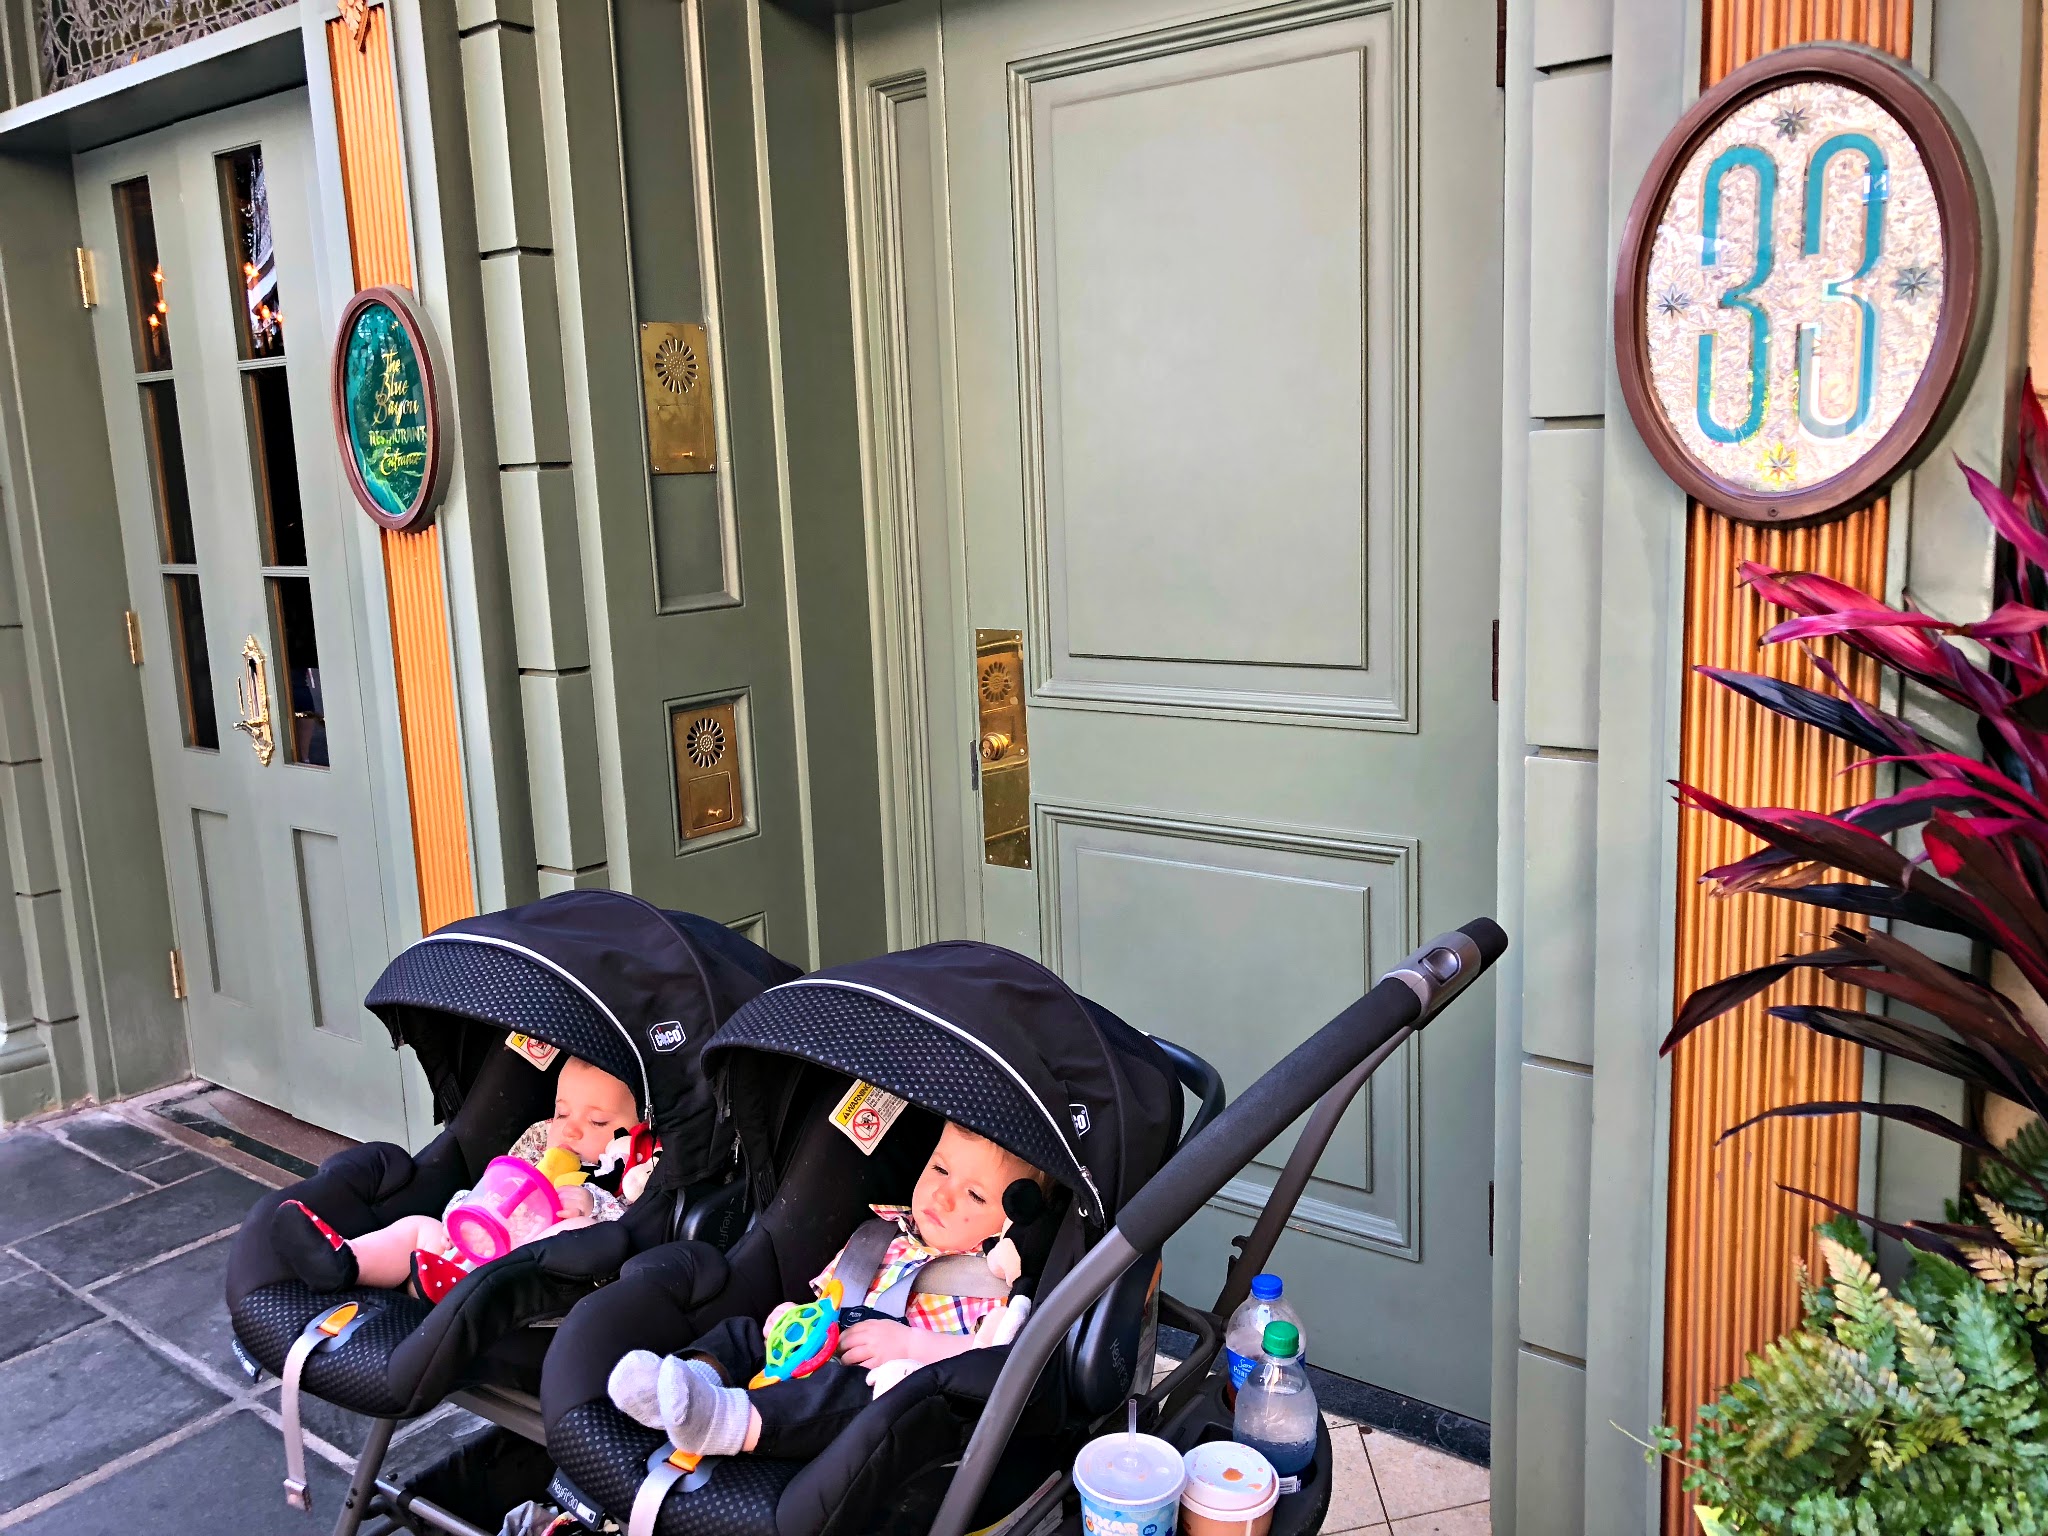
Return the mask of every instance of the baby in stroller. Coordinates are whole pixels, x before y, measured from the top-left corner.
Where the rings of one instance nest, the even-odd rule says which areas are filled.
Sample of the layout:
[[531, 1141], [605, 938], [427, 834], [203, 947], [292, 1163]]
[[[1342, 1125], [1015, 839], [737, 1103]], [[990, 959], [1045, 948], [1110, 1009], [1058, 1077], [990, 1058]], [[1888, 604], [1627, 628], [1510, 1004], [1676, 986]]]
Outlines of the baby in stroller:
[[[877, 1220], [857, 1232], [810, 1285], [815, 1296], [857, 1303], [837, 1312], [836, 1357], [772, 1380], [765, 1372], [770, 1343], [792, 1305], [777, 1306], [761, 1328], [746, 1316], [729, 1318], [680, 1354], [662, 1358], [642, 1349], [624, 1355], [610, 1374], [608, 1393], [618, 1409], [645, 1426], [665, 1431], [676, 1450], [697, 1456], [754, 1452], [797, 1460], [817, 1455], [900, 1374], [888, 1368], [898, 1361], [911, 1368], [963, 1354], [994, 1332], [983, 1324], [1005, 1308], [1008, 1290], [1019, 1274], [1016, 1252], [1006, 1237], [1011, 1221], [1037, 1211], [1050, 1182], [1045, 1173], [970, 1129], [949, 1121], [916, 1183], [909, 1206], [873, 1205]], [[910, 1282], [927, 1266], [954, 1256], [981, 1256], [947, 1283], [912, 1296]]]
[[[638, 1119], [634, 1092], [626, 1082], [590, 1062], [568, 1056], [558, 1074], [553, 1116], [528, 1126], [504, 1155], [537, 1167], [555, 1179], [559, 1220], [512, 1235], [512, 1247], [619, 1216], [644, 1188], [654, 1166], [651, 1135]], [[461, 1279], [473, 1262], [450, 1238], [446, 1224], [453, 1210], [471, 1200], [472, 1189], [456, 1190], [439, 1217], [415, 1213], [353, 1238], [344, 1238], [302, 1201], [287, 1200], [272, 1223], [271, 1240], [279, 1256], [308, 1288], [327, 1293], [357, 1286], [391, 1290], [411, 1284], [426, 1300], [435, 1301]], [[515, 1036], [507, 1044], [548, 1066], [556, 1050]]]

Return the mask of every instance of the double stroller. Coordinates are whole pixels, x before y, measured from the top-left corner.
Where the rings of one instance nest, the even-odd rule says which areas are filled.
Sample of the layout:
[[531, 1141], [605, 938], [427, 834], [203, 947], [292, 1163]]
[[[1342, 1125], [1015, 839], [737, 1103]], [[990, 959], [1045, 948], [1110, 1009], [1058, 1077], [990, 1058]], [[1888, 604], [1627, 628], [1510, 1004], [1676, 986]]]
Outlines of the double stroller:
[[[447, 926], [399, 954], [365, 998], [398, 1045], [411, 1045], [430, 1086], [440, 1133], [415, 1156], [392, 1144], [370, 1143], [335, 1154], [309, 1179], [259, 1199], [230, 1250], [226, 1292], [236, 1351], [248, 1373], [281, 1376], [289, 1499], [307, 1508], [299, 1399], [306, 1393], [374, 1420], [336, 1531], [351, 1536], [374, 1508], [388, 1516], [404, 1494], [378, 1477], [395, 1428], [457, 1394], [466, 1405], [537, 1441], [540, 1366], [561, 1316], [640, 1252], [682, 1237], [723, 1247], [746, 1225], [734, 1136], [702, 1073], [701, 1051], [728, 1017], [757, 994], [800, 973], [721, 924], [610, 891], [576, 891]], [[400, 1289], [313, 1290], [297, 1278], [273, 1244], [272, 1227], [287, 1202], [300, 1201], [344, 1237], [358, 1236], [409, 1215], [435, 1216], [529, 1125], [550, 1115], [564, 1055], [584, 1059], [627, 1084], [661, 1148], [646, 1188], [620, 1219], [541, 1238], [469, 1273], [435, 1305]]]
[[[645, 1536], [814, 1536], [858, 1532], [1079, 1531], [1068, 1469], [1079, 1446], [1136, 1404], [1139, 1423], [1183, 1448], [1230, 1433], [1215, 1363], [1226, 1318], [1268, 1257], [1346, 1106], [1374, 1069], [1501, 954], [1506, 936], [1483, 918], [1424, 946], [1227, 1106], [1216, 1073], [1189, 1052], [1134, 1030], [1033, 962], [989, 945], [953, 942], [797, 977], [760, 955], [752, 993], [703, 1044], [692, 1091], [706, 1096], [740, 1174], [717, 1198], [677, 1201], [664, 1232], [634, 1235], [568, 1281], [556, 1261], [521, 1252], [480, 1269], [434, 1310], [384, 1292], [353, 1295], [388, 1319], [304, 1357], [306, 1389], [388, 1420], [421, 1410], [453, 1385], [470, 1407], [539, 1376], [539, 1416], [491, 1415], [547, 1446], [552, 1499], [586, 1527]], [[1044, 1210], [1013, 1228], [1033, 1309], [1016, 1340], [921, 1367], [863, 1407], [822, 1453], [803, 1462], [758, 1455], [693, 1461], [613, 1407], [604, 1388], [611, 1368], [628, 1349], [678, 1352], [731, 1318], [759, 1323], [778, 1302], [809, 1300], [809, 1282], [878, 1204], [902, 1201], [948, 1119], [987, 1138], [1050, 1176]], [[1312, 1107], [1314, 1112], [1210, 1310], [1185, 1305], [1160, 1289], [1165, 1242], [1263, 1148]], [[461, 1325], [461, 1367], [436, 1373], [395, 1369], [411, 1335], [450, 1328], [439, 1317], [461, 1294], [516, 1289], [522, 1315], [565, 1315], [553, 1331]], [[230, 1288], [238, 1335], [274, 1371], [338, 1299], [295, 1294], [274, 1273], [264, 1286]], [[1318, 1530], [1331, 1496], [1332, 1448], [1321, 1433], [1313, 1465], [1275, 1513], [1275, 1536]], [[482, 1121], [489, 1063], [449, 1082], [450, 1132], [465, 1124], [482, 1154], [501, 1149], [519, 1116]], [[860, 1148], [841, 1123], [863, 1084], [904, 1102], [899, 1116]], [[1161, 1321], [1194, 1336], [1193, 1351], [1155, 1385], [1152, 1340]], [[340, 1532], [353, 1532], [361, 1504], [397, 1492], [359, 1473]], [[268, 1289], [284, 1319], [251, 1338], [249, 1297]], [[373, 1218], [361, 1171], [340, 1183], [343, 1215]], [[480, 1528], [413, 1506], [433, 1526], [468, 1536]], [[442, 1196], [475, 1169], [455, 1150], [452, 1171]], [[261, 1205], [240, 1241], [260, 1250]], [[501, 1266], [532, 1272], [498, 1281]]]

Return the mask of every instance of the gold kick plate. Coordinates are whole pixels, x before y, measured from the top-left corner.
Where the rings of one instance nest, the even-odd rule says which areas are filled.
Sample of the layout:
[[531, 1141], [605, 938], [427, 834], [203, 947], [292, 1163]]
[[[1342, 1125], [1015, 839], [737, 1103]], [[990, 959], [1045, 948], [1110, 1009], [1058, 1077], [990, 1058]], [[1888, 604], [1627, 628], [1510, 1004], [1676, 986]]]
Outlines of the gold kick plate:
[[234, 722], [234, 729], [244, 732], [248, 737], [261, 765], [267, 767], [271, 762], [275, 749], [270, 711], [266, 658], [257, 637], [249, 635], [243, 647], [244, 675], [237, 678], [236, 689], [241, 718]]
[[1031, 869], [1029, 756], [1020, 630], [976, 630], [976, 681], [979, 727], [976, 741], [986, 864], [1021, 869]]
[[706, 473], [717, 469], [715, 425], [706, 327], [695, 323], [650, 322], [639, 327], [651, 471], [656, 474]]

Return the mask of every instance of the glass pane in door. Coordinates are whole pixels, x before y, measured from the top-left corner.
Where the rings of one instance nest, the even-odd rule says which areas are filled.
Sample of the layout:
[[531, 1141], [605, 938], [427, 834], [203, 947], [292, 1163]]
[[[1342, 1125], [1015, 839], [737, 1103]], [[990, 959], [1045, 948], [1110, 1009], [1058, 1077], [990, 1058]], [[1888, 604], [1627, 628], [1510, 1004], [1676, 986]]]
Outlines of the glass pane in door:
[[164, 592], [178, 674], [178, 687], [185, 745], [217, 752], [219, 740], [198, 576], [174, 571], [163, 576]]
[[273, 366], [244, 372], [249, 434], [265, 565], [303, 568], [308, 563], [294, 434], [291, 423], [288, 381], [283, 367]]
[[253, 146], [217, 157], [233, 273], [230, 277], [237, 295], [236, 310], [240, 356], [246, 360], [283, 356], [284, 346], [283, 324], [263, 158], [261, 146]]
[[307, 766], [328, 767], [329, 757], [320, 666], [309, 579], [302, 576], [268, 576], [274, 646], [284, 681], [284, 696], [291, 724], [282, 741], [289, 761]]
[[134, 332], [135, 367], [138, 373], [154, 373], [169, 369], [172, 363], [164, 273], [159, 258], [152, 201], [147, 177], [118, 184], [113, 190], [122, 247], [125, 289], [128, 295]]

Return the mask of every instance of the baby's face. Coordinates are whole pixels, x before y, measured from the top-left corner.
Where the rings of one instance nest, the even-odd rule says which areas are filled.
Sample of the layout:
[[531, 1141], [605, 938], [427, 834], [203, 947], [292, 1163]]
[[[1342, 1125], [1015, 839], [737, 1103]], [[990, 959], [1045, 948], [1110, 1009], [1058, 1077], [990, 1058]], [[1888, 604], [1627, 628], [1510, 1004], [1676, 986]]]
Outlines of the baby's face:
[[1011, 1182], [1034, 1174], [1030, 1166], [991, 1142], [971, 1135], [948, 1123], [915, 1187], [911, 1209], [920, 1234], [928, 1246], [945, 1253], [975, 1252], [984, 1241], [999, 1234], [1005, 1221], [1001, 1197]]
[[565, 1061], [558, 1078], [555, 1111], [547, 1131], [547, 1146], [566, 1148], [586, 1162], [595, 1162], [603, 1153], [617, 1131], [636, 1122], [636, 1104], [631, 1090], [625, 1083], [587, 1062], [572, 1058]]

